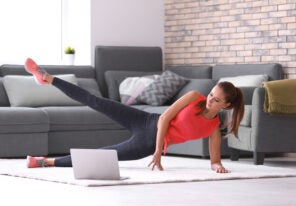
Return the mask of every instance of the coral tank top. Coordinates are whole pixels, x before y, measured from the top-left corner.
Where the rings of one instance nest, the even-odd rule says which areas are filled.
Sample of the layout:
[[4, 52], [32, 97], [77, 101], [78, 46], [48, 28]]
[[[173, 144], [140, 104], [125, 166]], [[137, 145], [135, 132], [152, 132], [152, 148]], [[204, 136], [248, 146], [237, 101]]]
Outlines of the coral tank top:
[[218, 116], [212, 119], [207, 119], [201, 115], [195, 115], [201, 110], [196, 105], [201, 101], [206, 100], [206, 97], [200, 94], [197, 99], [190, 103], [182, 109], [179, 112], [174, 119], [171, 120], [168, 129], [167, 133], [164, 140], [164, 155], [168, 146], [168, 145], [182, 143], [186, 141], [209, 137], [218, 126], [219, 126], [220, 122]]

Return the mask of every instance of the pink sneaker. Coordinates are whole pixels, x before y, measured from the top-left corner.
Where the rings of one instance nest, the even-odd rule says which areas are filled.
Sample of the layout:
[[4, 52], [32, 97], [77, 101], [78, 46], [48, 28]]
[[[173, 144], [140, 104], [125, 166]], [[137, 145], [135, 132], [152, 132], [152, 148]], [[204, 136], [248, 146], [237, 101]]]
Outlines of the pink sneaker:
[[44, 85], [42, 84], [47, 84], [49, 83], [44, 80], [45, 75], [47, 74], [45, 70], [40, 68], [31, 58], [28, 58], [26, 61], [24, 66], [25, 66], [26, 71], [32, 74], [33, 74], [35, 80], [37, 84]]
[[27, 156], [27, 167], [30, 168], [46, 167], [47, 166], [45, 160], [47, 159], [44, 157], [37, 157]]

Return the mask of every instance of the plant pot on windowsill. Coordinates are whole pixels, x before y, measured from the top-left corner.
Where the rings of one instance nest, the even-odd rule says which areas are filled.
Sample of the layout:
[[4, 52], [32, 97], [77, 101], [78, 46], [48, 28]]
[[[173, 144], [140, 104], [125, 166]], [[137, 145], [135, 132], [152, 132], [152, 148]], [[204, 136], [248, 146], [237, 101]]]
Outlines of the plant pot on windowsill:
[[75, 54], [65, 54], [64, 57], [64, 63], [67, 65], [74, 65], [75, 61]]
[[68, 65], [74, 65], [75, 61], [75, 49], [68, 46], [68, 47], [65, 48], [64, 53], [65, 53], [64, 56], [64, 63]]

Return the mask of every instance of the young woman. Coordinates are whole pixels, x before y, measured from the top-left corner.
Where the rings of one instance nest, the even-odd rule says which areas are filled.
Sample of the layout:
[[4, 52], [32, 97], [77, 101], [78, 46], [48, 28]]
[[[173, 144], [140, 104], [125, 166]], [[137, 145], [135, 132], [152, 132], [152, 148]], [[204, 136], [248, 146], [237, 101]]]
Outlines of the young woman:
[[[190, 140], [209, 137], [209, 145], [211, 169], [219, 173], [226, 173], [229, 171], [223, 167], [220, 157], [220, 152], [221, 136], [219, 126], [220, 122], [217, 114], [222, 109], [233, 109], [232, 120], [229, 124], [230, 131], [237, 137], [239, 125], [242, 119], [244, 112], [244, 100], [241, 90], [237, 88], [228, 82], [220, 82], [213, 88], [207, 98], [201, 94], [195, 91], [190, 91], [175, 102], [162, 114], [158, 114], [148, 113], [106, 98], [98, 97], [91, 94], [79, 87], [48, 74], [45, 70], [42, 69], [30, 58], [26, 60], [25, 67], [28, 72], [34, 75], [35, 80], [39, 84], [51, 84], [59, 89], [70, 97], [104, 114], [131, 131], [132, 135], [130, 139], [119, 144], [105, 147], [101, 149], [112, 149], [117, 150], [119, 161], [128, 160], [134, 160], [146, 157], [152, 155], [152, 159], [148, 166], [153, 170], [156, 166], [159, 170], [163, 170], [161, 162], [161, 155], [166, 153], [168, 145], [180, 143]], [[35, 157], [27, 156], [27, 165], [29, 168], [49, 166], [64, 167], [72, 167], [71, 155], [62, 157], [55, 158]]]

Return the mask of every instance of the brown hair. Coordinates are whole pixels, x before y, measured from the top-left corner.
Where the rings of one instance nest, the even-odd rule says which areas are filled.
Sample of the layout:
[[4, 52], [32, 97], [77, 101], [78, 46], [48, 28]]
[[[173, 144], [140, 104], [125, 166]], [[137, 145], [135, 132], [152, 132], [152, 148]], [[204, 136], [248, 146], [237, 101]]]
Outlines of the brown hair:
[[[225, 108], [226, 110], [233, 109], [232, 116], [232, 120], [230, 125], [230, 129], [228, 133], [233, 133], [237, 138], [238, 136], [238, 128], [244, 114], [244, 99], [242, 91], [231, 83], [226, 81], [224, 82], [218, 82], [217, 86], [222, 89], [225, 95], [225, 99], [226, 103], [230, 103], [230, 106], [227, 108]], [[200, 102], [196, 105], [202, 110], [196, 114], [199, 115], [206, 109], [206, 100]]]

